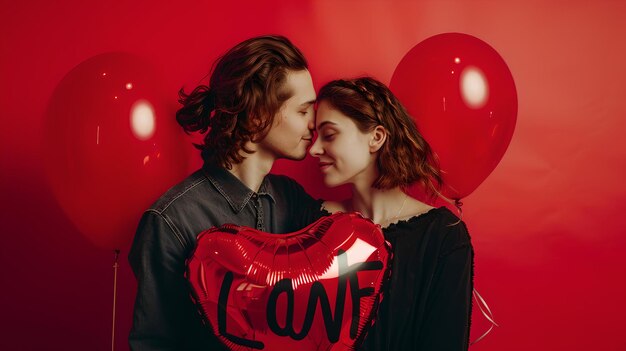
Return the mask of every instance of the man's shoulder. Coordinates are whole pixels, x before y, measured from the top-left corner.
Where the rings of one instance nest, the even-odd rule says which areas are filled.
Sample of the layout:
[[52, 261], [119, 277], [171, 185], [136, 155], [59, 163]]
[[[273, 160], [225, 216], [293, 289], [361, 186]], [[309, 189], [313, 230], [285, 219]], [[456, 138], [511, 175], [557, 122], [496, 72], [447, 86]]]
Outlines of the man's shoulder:
[[286, 175], [277, 174], [273, 174], [269, 173], [266, 177], [271, 185], [275, 192], [284, 193], [282, 194], [289, 193], [293, 194], [296, 193], [306, 193], [302, 185], [292, 178]]
[[150, 210], [162, 213], [172, 206], [182, 201], [187, 201], [196, 198], [195, 196], [188, 196], [202, 189], [209, 184], [208, 179], [202, 170], [198, 170], [193, 173], [183, 180], [170, 188], [153, 203], [148, 210]]
[[292, 184], [293, 183], [299, 185], [294, 179], [286, 175], [268, 173], [266, 177], [271, 184], [272, 182], [272, 185], [279, 185], [283, 186]]

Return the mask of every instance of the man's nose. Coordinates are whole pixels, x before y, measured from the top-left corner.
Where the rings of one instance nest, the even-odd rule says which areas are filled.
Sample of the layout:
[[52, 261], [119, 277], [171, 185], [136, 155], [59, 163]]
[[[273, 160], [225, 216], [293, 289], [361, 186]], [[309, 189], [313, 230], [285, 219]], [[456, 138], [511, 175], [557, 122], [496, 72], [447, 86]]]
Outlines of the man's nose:
[[313, 132], [315, 128], [315, 111], [312, 113], [311, 113], [308, 119], [308, 123], [307, 126], [310, 131]]

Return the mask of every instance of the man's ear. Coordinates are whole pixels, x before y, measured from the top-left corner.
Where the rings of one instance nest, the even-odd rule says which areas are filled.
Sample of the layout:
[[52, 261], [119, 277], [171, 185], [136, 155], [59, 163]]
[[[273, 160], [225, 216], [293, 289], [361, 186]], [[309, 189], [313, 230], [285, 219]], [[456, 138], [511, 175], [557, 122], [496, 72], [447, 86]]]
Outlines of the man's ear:
[[384, 144], [387, 138], [387, 133], [386, 129], [382, 126], [381, 127], [380, 125], [375, 127], [375, 129], [369, 134], [371, 135], [369, 143], [370, 153], [374, 153], [378, 151]]
[[251, 114], [250, 114], [248, 118], [252, 123], [254, 126], [254, 128], [258, 128], [261, 126], [262, 120], [258, 116]]
[[[264, 126], [267, 127], [263, 130], [259, 131], [253, 135], [252, 136], [251, 141], [254, 142], [258, 142], [263, 139], [272, 127], [272, 125], [268, 125], [270, 126]], [[255, 115], [250, 114], [248, 118], [251, 122], [254, 128], [257, 130], [262, 126], [263, 120]]]

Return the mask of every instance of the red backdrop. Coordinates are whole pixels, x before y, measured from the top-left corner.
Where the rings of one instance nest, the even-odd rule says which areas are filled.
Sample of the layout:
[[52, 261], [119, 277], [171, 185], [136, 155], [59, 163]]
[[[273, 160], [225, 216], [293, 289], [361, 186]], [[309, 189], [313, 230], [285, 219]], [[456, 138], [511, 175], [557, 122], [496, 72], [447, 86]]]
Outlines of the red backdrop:
[[[41, 156], [45, 109], [55, 87], [72, 67], [97, 54], [124, 50], [147, 58], [159, 69], [174, 109], [177, 88], [192, 87], [207, 74], [214, 59], [238, 41], [257, 34], [277, 33], [289, 36], [307, 55], [316, 86], [335, 77], [371, 74], [388, 83], [397, 63], [411, 47], [427, 37], [444, 32], [461, 32], [477, 36], [495, 48], [508, 64], [517, 84], [519, 103], [517, 127], [510, 147], [496, 170], [465, 202], [465, 216], [476, 248], [476, 286], [487, 300], [500, 326], [471, 350], [625, 350], [626, 342], [620, 335], [626, 325], [626, 236], [624, 171], [626, 167], [624, 80], [626, 75], [622, 59], [626, 53], [626, 4], [618, 1], [573, 1], [551, 4], [532, 1], [450, 1], [380, 2], [365, 1], [237, 2], [180, 1], [174, 5], [149, 1], [65, 1], [61, 2], [39, 1], [3, 1], [0, 13], [0, 158], [2, 243], [0, 247], [2, 336], [0, 350], [76, 349], [105, 350], [110, 348], [113, 252], [97, 248], [84, 238], [64, 215], [45, 180]], [[131, 323], [135, 283], [125, 258], [129, 248], [123, 248], [118, 289], [117, 350], [128, 349], [126, 340]], [[294, 176], [314, 195], [334, 199], [338, 195], [323, 188], [312, 158], [301, 164], [280, 161], [273, 171]], [[478, 337], [488, 324], [475, 313], [472, 335]], [[198, 155], [189, 143], [190, 172], [201, 164]]]

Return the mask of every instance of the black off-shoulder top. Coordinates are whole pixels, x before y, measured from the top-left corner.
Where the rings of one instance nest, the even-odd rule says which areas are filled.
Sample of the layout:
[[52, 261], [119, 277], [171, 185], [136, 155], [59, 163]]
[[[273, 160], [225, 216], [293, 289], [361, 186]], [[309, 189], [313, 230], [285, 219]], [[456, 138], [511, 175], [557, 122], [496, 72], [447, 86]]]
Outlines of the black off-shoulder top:
[[392, 350], [468, 350], [473, 283], [473, 249], [466, 225], [445, 207], [439, 207], [409, 219], [393, 224], [383, 230], [386, 239], [391, 243], [393, 254], [391, 278], [386, 287], [383, 300], [379, 308], [374, 324], [367, 333], [361, 350], [375, 351]]

